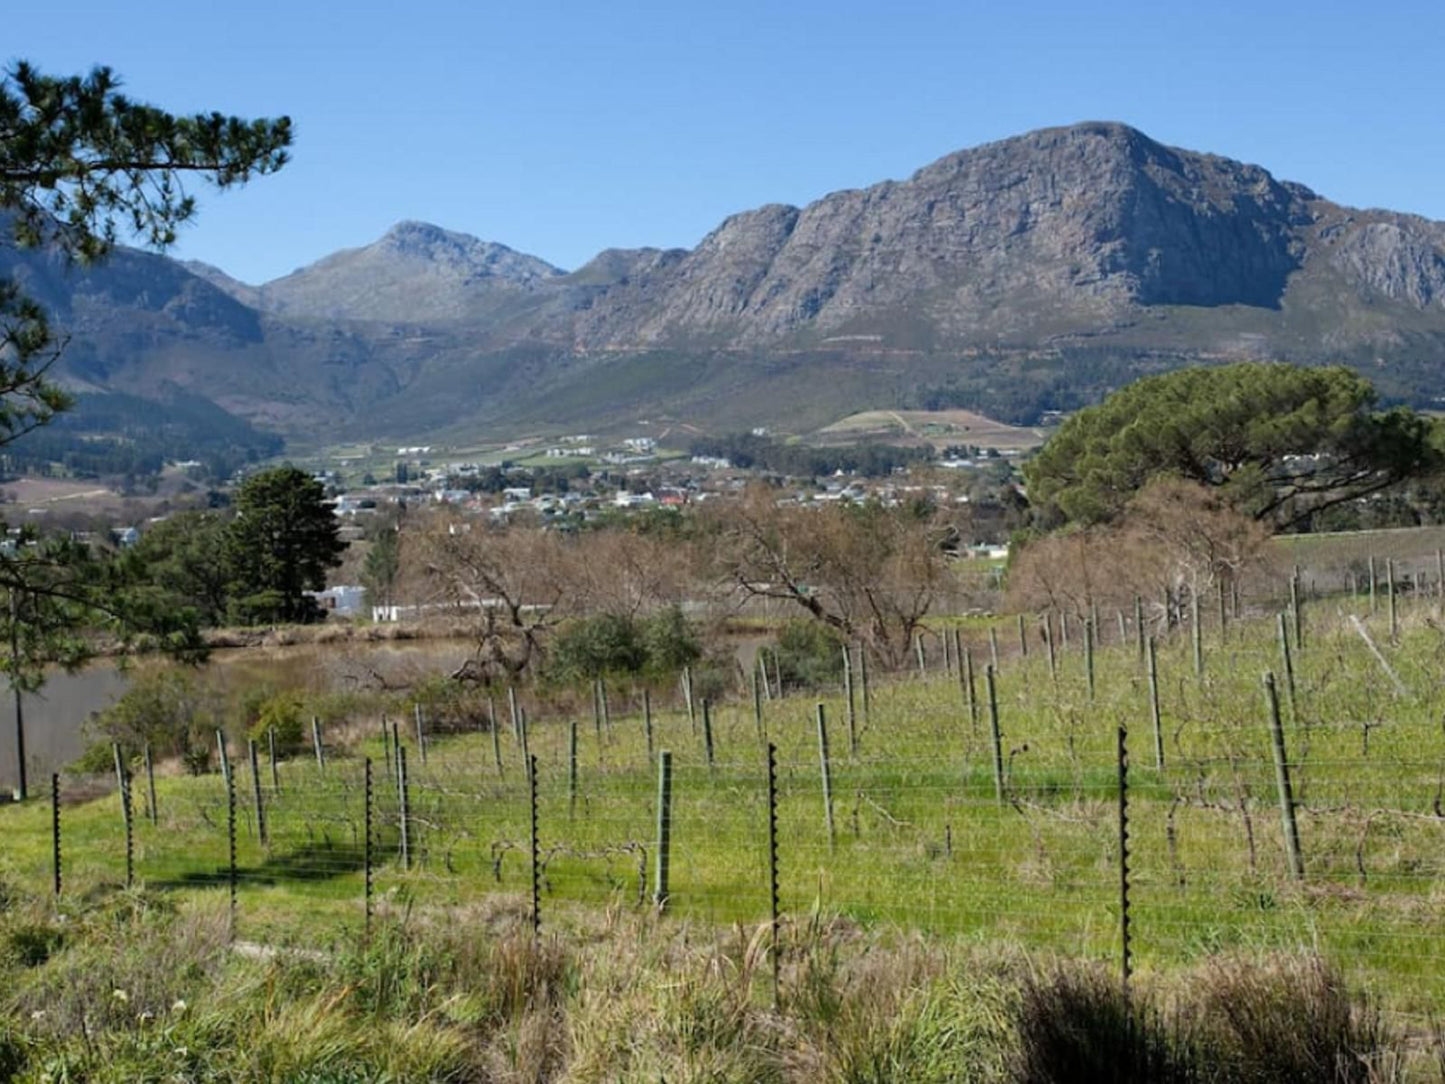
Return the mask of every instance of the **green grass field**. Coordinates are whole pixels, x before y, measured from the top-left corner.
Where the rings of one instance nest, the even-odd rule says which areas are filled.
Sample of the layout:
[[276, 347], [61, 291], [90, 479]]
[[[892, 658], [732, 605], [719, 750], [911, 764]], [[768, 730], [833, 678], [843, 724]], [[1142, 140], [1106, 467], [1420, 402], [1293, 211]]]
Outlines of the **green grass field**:
[[[1441, 666], [1445, 650], [1432, 602], [1404, 606], [1399, 642], [1391, 644], [1382, 607], [1368, 627], [1408, 694], [1400, 697], [1337, 600], [1307, 606], [1293, 705], [1280, 689], [1305, 876], [1289, 876], [1260, 674], [1283, 669], [1273, 621], [1204, 629], [1205, 676], [1196, 678], [1187, 629], [1159, 646], [1162, 769], [1157, 766], [1147, 679], [1135, 647], [1106, 622], [1091, 700], [1078, 633], [1053, 677], [1036, 635], [1028, 658], [1003, 658], [997, 687], [1004, 797], [998, 798], [984, 685], [986, 642], [972, 626], [977, 712], [971, 715], [961, 680], [945, 672], [878, 683], [854, 711], [855, 752], [841, 692], [823, 696], [831, 754], [833, 839], [826, 826], [814, 698], [800, 695], [763, 703], [763, 731], [777, 749], [780, 903], [788, 923], [822, 910], [865, 928], [911, 931], [1115, 960], [1120, 952], [1117, 727], [1128, 727], [1133, 951], [1141, 972], [1171, 972], [1224, 952], [1317, 949], [1397, 1011], [1421, 1017], [1438, 1008], [1445, 990], [1442, 781], [1445, 771]], [[381, 746], [379, 720], [348, 745], [335, 740], [324, 773], [304, 754], [279, 765], [279, 794], [263, 755], [260, 774], [270, 840], [259, 842], [249, 767], [236, 764], [238, 937], [278, 945], [332, 946], [360, 936], [363, 919], [366, 802], [362, 758], [372, 758], [375, 907], [380, 914], [439, 911], [499, 894], [524, 900], [530, 891], [529, 806], [523, 755], [503, 709], [496, 749], [490, 732], [432, 736], [424, 765], [407, 725], [411, 869], [399, 864], [398, 790]], [[528, 749], [537, 757], [542, 916], [582, 904], [603, 913], [647, 910], [654, 887], [657, 774], [630, 691], [613, 688], [610, 729], [579, 718], [577, 788], [569, 788], [570, 724], [547, 718], [529, 724]], [[748, 700], [712, 708], [713, 765], [707, 764], [702, 719], [693, 724], [675, 697], [656, 697], [654, 747], [673, 753], [673, 815], [668, 913], [716, 926], [765, 922], [769, 912], [765, 746]], [[146, 819], [145, 778], [135, 779], [135, 875], [148, 886], [183, 897], [224, 898], [228, 889], [226, 790], [220, 776], [158, 779], [157, 824]], [[64, 894], [88, 898], [124, 879], [124, 841], [119, 798], [112, 793], [63, 808]], [[50, 880], [49, 804], [0, 808], [0, 877], [43, 893]], [[1016, 651], [1015, 625], [1000, 625], [1000, 642]]]

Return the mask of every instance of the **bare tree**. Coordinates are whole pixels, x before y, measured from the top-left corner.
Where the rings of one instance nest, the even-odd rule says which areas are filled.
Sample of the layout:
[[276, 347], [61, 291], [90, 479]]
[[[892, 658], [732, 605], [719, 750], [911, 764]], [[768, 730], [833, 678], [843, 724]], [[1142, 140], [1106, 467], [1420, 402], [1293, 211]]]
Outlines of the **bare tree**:
[[896, 666], [906, 661], [912, 640], [948, 577], [943, 542], [956, 534], [953, 525], [931, 510], [890, 508], [874, 505], [779, 506], [772, 491], [756, 487], [738, 504], [719, 511], [715, 524], [716, 562], [720, 575], [745, 597], [786, 600], [851, 640], [860, 639], [886, 664]]

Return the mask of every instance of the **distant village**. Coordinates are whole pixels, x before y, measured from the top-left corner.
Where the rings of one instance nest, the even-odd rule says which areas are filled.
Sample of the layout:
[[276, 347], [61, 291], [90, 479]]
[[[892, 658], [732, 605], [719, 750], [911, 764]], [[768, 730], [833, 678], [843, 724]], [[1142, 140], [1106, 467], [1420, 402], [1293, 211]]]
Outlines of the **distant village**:
[[[946, 448], [941, 455], [872, 475], [840, 469], [824, 476], [800, 477], [735, 464], [725, 456], [660, 450], [656, 438], [637, 435], [609, 441], [589, 434], [575, 434], [539, 446], [517, 445], [503, 449], [519, 458], [490, 464], [451, 458], [441, 445], [401, 445], [383, 452], [392, 469], [382, 478], [359, 468], [362, 457], [342, 455], [312, 472], [341, 522], [340, 537], [349, 543], [366, 539], [372, 518], [397, 509], [439, 508], [492, 523], [528, 523], [566, 532], [618, 517], [679, 513], [712, 501], [737, 499], [748, 485], [763, 479], [777, 487], [779, 505], [821, 506], [835, 502], [876, 502], [891, 508], [910, 501], [927, 501], [937, 506], [970, 506], [976, 534], [958, 555], [996, 561], [1008, 557], [1009, 506], [1023, 500], [1012, 451], [963, 446]], [[359, 585], [340, 583], [315, 594], [323, 607], [339, 616], [363, 616], [366, 592]], [[108, 532], [107, 542], [119, 548], [132, 547], [164, 514], [133, 523], [112, 524], [108, 530], [72, 530], [72, 536], [97, 541]], [[12, 527], [3, 547], [14, 549], [22, 529]], [[47, 509], [30, 509], [29, 522], [40, 522]], [[365, 461], [374, 463], [383, 458], [382, 449], [373, 449]], [[399, 614], [376, 612], [373, 619], [396, 620]], [[753, 438], [768, 438], [767, 430], [756, 429]]]

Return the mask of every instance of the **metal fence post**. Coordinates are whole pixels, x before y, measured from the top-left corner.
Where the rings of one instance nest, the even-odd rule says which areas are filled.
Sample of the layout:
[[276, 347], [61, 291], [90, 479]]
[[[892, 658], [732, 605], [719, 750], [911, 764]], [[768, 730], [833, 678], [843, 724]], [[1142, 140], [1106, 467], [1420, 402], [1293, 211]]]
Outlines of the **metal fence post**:
[[776, 772], [776, 746], [770, 742], [767, 746], [768, 859], [769, 875], [770, 924], [772, 959], [774, 1010], [779, 1011], [781, 1004], [781, 961], [779, 947], [780, 908], [777, 833], [778, 826]]
[[855, 703], [853, 680], [853, 670], [849, 646], [844, 645], [842, 649], [846, 712], [846, 718], [848, 729], [850, 755], [856, 756], [858, 751], [858, 743], [856, 726]]
[[541, 923], [540, 898], [541, 892], [540, 851], [539, 840], [539, 812], [537, 786], [537, 758], [529, 753], [527, 761], [528, 790], [530, 813], [529, 850], [531, 878], [531, 916], [534, 938], [540, 935]]
[[1132, 942], [1130, 896], [1130, 861], [1128, 821], [1128, 770], [1127, 729], [1121, 724], [1117, 729], [1118, 811], [1118, 845], [1120, 868], [1120, 889], [1121, 978], [1124, 997], [1127, 1003], [1130, 993], [1130, 984], [1132, 969]]
[[427, 762], [427, 743], [424, 725], [424, 713], [421, 705], [418, 701], [414, 706], [414, 721], [421, 766], [425, 766]]
[[369, 939], [371, 934], [373, 915], [374, 878], [373, 845], [373, 803], [374, 799], [373, 766], [371, 758], [367, 757], [364, 761], [364, 911], [365, 935]]
[[61, 809], [60, 804], [60, 785], [58, 773], [52, 773], [51, 785], [52, 852], [53, 886], [54, 895], [59, 899], [62, 889]]
[[578, 726], [576, 720], [572, 719], [569, 723], [568, 781], [569, 818], [575, 816], [578, 785]]

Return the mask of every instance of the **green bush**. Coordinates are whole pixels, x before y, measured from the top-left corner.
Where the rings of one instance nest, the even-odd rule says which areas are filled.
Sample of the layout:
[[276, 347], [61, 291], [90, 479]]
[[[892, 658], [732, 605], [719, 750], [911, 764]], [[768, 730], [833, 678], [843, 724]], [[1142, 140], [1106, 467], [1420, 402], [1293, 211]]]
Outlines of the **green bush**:
[[[118, 700], [93, 718], [91, 727], [109, 742], [118, 742], [128, 756], [138, 755], [148, 742], [155, 757], [178, 756], [194, 771], [203, 769], [208, 762], [217, 719], [214, 697], [204, 687], [196, 671], [175, 666], [135, 673], [130, 685]], [[81, 760], [93, 771], [104, 771], [113, 766], [113, 762], [93, 748]]]
[[84, 753], [67, 767], [68, 772], [86, 775], [98, 775], [113, 771], [114, 765], [113, 747], [111, 741], [97, 741], [88, 745]]
[[703, 655], [703, 646], [696, 625], [687, 619], [680, 606], [670, 606], [651, 615], [642, 624], [642, 637], [647, 669], [655, 675], [672, 675], [697, 662]]
[[12, 926], [5, 932], [2, 957], [11, 961], [20, 967], [33, 968], [45, 963], [63, 945], [63, 933], [59, 928], [46, 922], [23, 922]]
[[558, 631], [551, 645], [547, 669], [550, 677], [562, 683], [589, 681], [606, 674], [637, 674], [644, 668], [648, 659], [642, 628], [633, 617], [621, 615], [600, 614], [571, 621]]
[[480, 720], [487, 717], [488, 710], [486, 690], [470, 683], [461, 682], [443, 674], [433, 674], [412, 687], [406, 710], [414, 711], [418, 706], [422, 709], [427, 730], [431, 733], [450, 733], [475, 731]]
[[293, 755], [304, 748], [307, 740], [306, 717], [305, 705], [298, 694], [289, 691], [272, 693], [257, 705], [254, 720], [247, 732], [247, 737], [263, 745], [269, 741], [269, 734], [273, 729], [277, 751], [283, 755]]
[[814, 689], [836, 684], [841, 681], [843, 640], [835, 630], [819, 621], [795, 620], [787, 623], [778, 634], [775, 647], [777, 667], [784, 685], [791, 688]]

